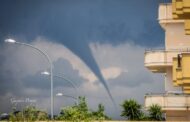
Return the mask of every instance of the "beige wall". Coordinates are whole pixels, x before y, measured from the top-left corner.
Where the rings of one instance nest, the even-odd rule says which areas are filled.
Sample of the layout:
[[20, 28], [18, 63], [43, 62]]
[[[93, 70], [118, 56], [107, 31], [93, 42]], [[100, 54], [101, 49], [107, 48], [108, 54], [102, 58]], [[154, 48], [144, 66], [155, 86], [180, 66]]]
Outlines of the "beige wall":
[[190, 112], [188, 111], [166, 111], [166, 117], [167, 121], [190, 121]]
[[182, 91], [182, 88], [180, 87], [176, 87], [173, 85], [172, 74], [172, 67], [167, 67], [166, 72], [165, 85], [165, 91], [170, 92], [171, 91], [173, 92], [178, 91], [176, 92], [181, 91]]
[[166, 49], [177, 49], [190, 47], [190, 35], [185, 35], [184, 24], [184, 20], [174, 20], [172, 16], [172, 5], [170, 4], [160, 4], [159, 7], [158, 19], [161, 26], [165, 31], [165, 45]]
[[190, 35], [185, 35], [184, 26], [184, 24], [182, 23], [170, 23], [172, 24], [167, 24], [165, 27], [165, 48], [168, 49], [184, 49], [189, 48], [190, 50]]

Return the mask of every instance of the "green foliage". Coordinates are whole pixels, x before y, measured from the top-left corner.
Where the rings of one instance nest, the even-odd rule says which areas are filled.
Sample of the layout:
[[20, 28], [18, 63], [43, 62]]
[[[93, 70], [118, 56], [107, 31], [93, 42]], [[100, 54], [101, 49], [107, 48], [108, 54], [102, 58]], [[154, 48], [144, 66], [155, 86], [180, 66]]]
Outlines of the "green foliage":
[[79, 115], [78, 113], [79, 120], [89, 120], [90, 118], [90, 114], [88, 110], [88, 108], [85, 97], [79, 97], [79, 103], [77, 107], [78, 109], [78, 111]]
[[48, 120], [48, 116], [47, 112], [41, 111], [37, 111], [37, 120], [41, 121]]
[[105, 114], [105, 109], [103, 105], [101, 104], [98, 105], [98, 110], [93, 112], [92, 111], [92, 116], [93, 120], [109, 120], [112, 118], [110, 118], [106, 115]]
[[62, 120], [78, 122], [82, 121], [86, 122], [94, 120], [105, 120], [110, 118], [108, 117], [104, 114], [104, 107], [101, 103], [100, 105], [99, 103], [98, 110], [94, 112], [90, 112], [87, 104], [86, 101], [85, 97], [79, 97], [79, 104], [77, 105], [72, 106], [65, 108], [62, 109], [60, 113], [60, 117], [59, 115], [58, 120]]
[[143, 114], [142, 115], [141, 109], [141, 105], [136, 102], [135, 100], [131, 99], [129, 100], [125, 100], [122, 105], [121, 105], [123, 109], [121, 115], [121, 116], [126, 117], [130, 120], [140, 120], [141, 119]]
[[23, 116], [21, 112], [19, 112], [15, 114], [13, 113], [10, 114], [10, 121], [15, 122], [19, 121], [20, 122], [24, 122], [24, 120]]
[[77, 105], [72, 106], [65, 108], [62, 109], [59, 117], [57, 118], [60, 120], [75, 121], [90, 121], [91, 117], [90, 119], [90, 114], [88, 110], [88, 107], [86, 102], [85, 97], [79, 97], [79, 104]]
[[154, 104], [150, 106], [148, 110], [149, 114], [151, 120], [155, 120], [159, 121], [162, 120], [162, 115], [161, 106], [157, 105], [158, 104]]
[[78, 114], [79, 114], [77, 108], [75, 107], [69, 107], [62, 109], [59, 117], [57, 118], [60, 120], [65, 120], [72, 121], [77, 120]]
[[150, 117], [145, 114], [146, 113], [141, 112], [139, 119], [141, 121], [149, 121], [150, 119], [148, 118]]
[[123, 110], [121, 114], [121, 116], [126, 117], [130, 120], [135, 120], [150, 121], [150, 120], [157, 121], [163, 120], [162, 118], [162, 114], [161, 107], [159, 105], [155, 104], [153, 104], [153, 105], [149, 107], [148, 112], [150, 114], [146, 115], [141, 109], [141, 105], [139, 104], [134, 100], [125, 100], [121, 106], [122, 106]]
[[10, 113], [10, 120], [13, 122], [18, 121], [25, 122], [23, 121], [31, 122], [39, 120], [47, 120], [48, 118], [48, 114], [46, 112], [42, 111], [41, 111], [37, 109], [33, 106], [27, 106], [27, 107], [22, 110], [24, 111], [17, 111], [17, 113], [14, 109], [13, 112]]
[[27, 121], [35, 121], [37, 118], [37, 112], [36, 108], [32, 106], [30, 106], [26, 107], [23, 111], [24, 117], [26, 120]]

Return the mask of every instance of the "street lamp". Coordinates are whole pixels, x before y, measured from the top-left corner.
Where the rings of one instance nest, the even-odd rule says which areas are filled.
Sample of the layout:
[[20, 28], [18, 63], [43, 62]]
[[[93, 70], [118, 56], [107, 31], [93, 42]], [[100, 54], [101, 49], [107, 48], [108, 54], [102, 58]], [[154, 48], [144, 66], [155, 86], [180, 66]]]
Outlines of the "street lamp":
[[75, 97], [68, 95], [66, 95], [62, 93], [57, 93], [56, 96], [61, 97], [61, 96], [71, 98], [75, 100], [77, 105], [78, 105], [78, 99]]
[[[74, 89], [75, 89], [76, 95], [78, 97], [79, 97], [78, 94], [78, 88], [73, 82], [73, 81], [63, 76], [55, 75], [52, 76], [55, 77], [63, 79], [71, 84]], [[51, 73], [50, 73], [46, 71], [40, 73], [43, 75], [50, 76], [51, 76]]]
[[50, 76], [51, 84], [51, 119], [53, 119], [54, 112], [53, 114], [54, 110], [54, 105], [53, 90], [53, 66], [52, 62], [50, 58], [45, 52], [38, 48], [30, 44], [18, 42], [13, 39], [6, 39], [5, 42], [8, 43], [22, 45], [33, 48], [34, 49], [41, 53], [44, 57], [45, 55], [46, 60], [47, 59], [50, 66], [51, 78]]

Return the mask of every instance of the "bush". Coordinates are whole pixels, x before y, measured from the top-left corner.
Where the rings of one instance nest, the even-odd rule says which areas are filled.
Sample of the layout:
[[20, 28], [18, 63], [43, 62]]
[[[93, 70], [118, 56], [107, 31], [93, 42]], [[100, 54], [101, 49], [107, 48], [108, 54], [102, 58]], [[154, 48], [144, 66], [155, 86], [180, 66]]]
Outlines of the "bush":
[[10, 117], [9, 120], [13, 122], [18, 121], [25, 122], [23, 121], [31, 122], [39, 120], [47, 120], [48, 118], [48, 114], [46, 112], [42, 111], [41, 111], [37, 109], [33, 106], [27, 106], [27, 107], [22, 110], [24, 111], [20, 111], [12, 110], [14, 111], [10, 113]]
[[153, 120], [161, 121], [162, 119], [162, 115], [161, 106], [157, 105], [158, 104], [154, 104], [150, 106], [148, 110], [150, 119]]

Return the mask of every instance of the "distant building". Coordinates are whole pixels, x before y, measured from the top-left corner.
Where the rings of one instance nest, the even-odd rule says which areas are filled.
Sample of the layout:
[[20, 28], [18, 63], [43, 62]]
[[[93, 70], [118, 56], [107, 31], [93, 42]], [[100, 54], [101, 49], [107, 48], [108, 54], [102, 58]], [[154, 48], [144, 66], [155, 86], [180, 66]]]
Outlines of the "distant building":
[[[160, 4], [159, 7], [158, 21], [161, 26], [165, 31], [165, 48], [158, 50], [149, 50], [145, 52], [145, 65], [148, 69], [154, 73], [162, 73], [165, 78], [165, 93], [161, 94], [149, 94], [145, 95], [145, 107], [148, 107], [153, 104], [158, 104], [162, 107], [162, 111], [166, 113], [166, 120], [183, 120], [190, 121], [190, 0], [173, 0], [172, 3], [164, 4]], [[160, 82], [162, 81], [157, 81]]]

